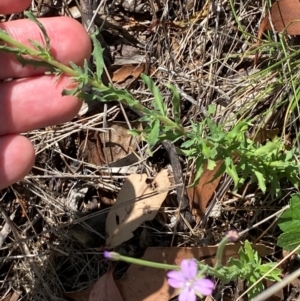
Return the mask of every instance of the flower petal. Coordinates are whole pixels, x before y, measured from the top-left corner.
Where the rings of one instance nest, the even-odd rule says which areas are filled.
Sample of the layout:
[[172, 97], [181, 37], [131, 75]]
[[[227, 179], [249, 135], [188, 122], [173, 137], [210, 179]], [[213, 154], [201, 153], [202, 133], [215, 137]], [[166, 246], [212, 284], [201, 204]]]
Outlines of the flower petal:
[[106, 251], [105, 250], [103, 254], [106, 259], [110, 259], [111, 258], [111, 254], [110, 253], [112, 252]]
[[184, 276], [181, 271], [171, 271], [167, 273], [168, 280], [167, 280], [169, 285], [172, 287], [177, 288], [181, 288], [185, 286], [186, 280]]
[[181, 290], [180, 295], [179, 293], [178, 301], [196, 301], [196, 295], [193, 289], [190, 288], [192, 287], [187, 286]]
[[195, 259], [183, 259], [181, 262], [181, 270], [183, 274], [187, 280], [190, 280], [196, 277], [197, 273], [198, 267], [197, 263]]
[[215, 286], [213, 282], [209, 279], [204, 278], [197, 280], [193, 285], [193, 289], [198, 293], [199, 293], [204, 296], [211, 295], [212, 292]]

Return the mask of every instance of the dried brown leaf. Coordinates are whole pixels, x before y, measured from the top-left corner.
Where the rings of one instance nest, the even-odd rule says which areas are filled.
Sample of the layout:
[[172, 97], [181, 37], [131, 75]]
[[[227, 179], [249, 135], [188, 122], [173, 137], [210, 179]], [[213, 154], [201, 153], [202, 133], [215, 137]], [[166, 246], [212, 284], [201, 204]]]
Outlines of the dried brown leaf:
[[[143, 222], [151, 220], [155, 217], [162, 203], [166, 198], [170, 184], [167, 170], [162, 170], [154, 179], [152, 183], [152, 188], [147, 182], [147, 174], [138, 175], [140, 174], [133, 174], [129, 176], [118, 195], [115, 205], [112, 206], [106, 221], [106, 229], [107, 235], [106, 248], [112, 248], [117, 246], [133, 237], [133, 231], [139, 227]], [[141, 198], [141, 200], [136, 201], [137, 198]]]
[[[101, 166], [104, 164], [114, 162], [118, 160], [123, 158], [129, 154], [135, 151], [137, 146], [136, 141], [139, 142], [140, 138], [138, 136], [135, 141], [132, 135], [128, 133], [128, 125], [124, 122], [119, 122], [115, 121], [111, 124], [109, 124], [109, 129], [105, 133], [93, 132], [89, 135], [87, 139], [82, 142], [80, 151], [82, 152], [86, 162], [91, 163], [97, 166]], [[133, 128], [142, 129], [142, 126], [140, 122], [132, 122], [131, 124]]]
[[278, 128], [274, 129], [270, 129], [260, 128], [258, 132], [253, 135], [253, 139], [255, 142], [264, 143], [268, 140], [271, 140], [278, 136], [279, 132], [279, 130]]
[[113, 270], [110, 270], [100, 278], [98, 280], [94, 285], [89, 295], [89, 297], [88, 301], [106, 301], [110, 300], [117, 301], [123, 301], [123, 299], [113, 278], [112, 271]]
[[[257, 37], [258, 37], [258, 46], [261, 42], [261, 38], [265, 30], [270, 30], [274, 28], [275, 31], [280, 32], [284, 30], [287, 34], [292, 35], [300, 35], [300, 14], [299, 16], [300, 2], [297, 0], [279, 0], [272, 5], [269, 12], [263, 19], [260, 25]], [[254, 61], [254, 65], [256, 65], [258, 60], [258, 53], [256, 53]]]
[[[300, 35], [300, 17], [299, 13], [300, 7], [300, 2], [297, 0], [279, 0], [273, 4], [270, 10], [270, 14], [268, 14], [264, 17], [263, 23], [265, 22], [264, 30], [271, 30], [272, 28], [271, 22], [278, 33], [286, 29], [286, 33], [290, 35]], [[270, 15], [271, 19], [270, 23], [269, 15]]]
[[87, 290], [83, 291], [73, 292], [69, 293], [65, 293], [64, 296], [65, 296], [69, 299], [71, 299], [75, 301], [89, 301], [89, 296], [91, 289], [92, 291], [93, 286], [92, 284]]
[[139, 77], [142, 72], [144, 72], [145, 68], [145, 64], [141, 64], [137, 66], [135, 65], [124, 65], [120, 67], [120, 68], [113, 72], [112, 80], [113, 82], [117, 82], [119, 83], [124, 81], [130, 76], [134, 78], [135, 79]]
[[81, 291], [69, 293], [66, 293], [65, 296], [75, 301], [105, 301], [109, 300], [118, 301], [124, 301], [113, 278], [113, 273], [112, 269], [102, 276], [93, 284], [85, 291]]
[[206, 163], [203, 168], [204, 170], [201, 176], [198, 184], [194, 187], [192, 187], [187, 190], [191, 209], [196, 209], [192, 212], [196, 211], [200, 218], [204, 215], [208, 203], [215, 191], [220, 182], [221, 176], [213, 180], [216, 173], [224, 161], [217, 161], [214, 170], [208, 170]]
[[[105, 158], [107, 159], [108, 163], [113, 162], [122, 158], [136, 150], [137, 144], [136, 146], [136, 141], [131, 134], [128, 133], [128, 129], [129, 129], [127, 124], [123, 122], [115, 122], [110, 126], [110, 130], [105, 133], [101, 133], [99, 134], [101, 141], [103, 155], [105, 152]], [[141, 123], [137, 122], [131, 122], [132, 127], [139, 129], [143, 129]], [[140, 139], [137, 137], [137, 142]]]

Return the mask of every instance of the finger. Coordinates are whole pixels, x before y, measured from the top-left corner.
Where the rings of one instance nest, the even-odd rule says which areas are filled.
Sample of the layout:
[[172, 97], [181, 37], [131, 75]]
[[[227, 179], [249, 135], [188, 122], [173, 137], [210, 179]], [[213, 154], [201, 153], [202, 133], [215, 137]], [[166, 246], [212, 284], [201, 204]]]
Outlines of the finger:
[[0, 84], [0, 135], [4, 135], [14, 133], [25, 132], [33, 129], [55, 124], [62, 123], [73, 118], [80, 109], [81, 103], [75, 96], [62, 96], [61, 92], [71, 84], [71, 78], [64, 76], [58, 78], [54, 76], [47, 76], [45, 75], [4, 82]]
[[29, 140], [25, 137], [14, 135], [9, 135], [0, 137], [0, 190], [8, 186], [22, 178], [28, 174], [34, 162], [35, 157], [33, 147]]
[[[91, 43], [88, 35], [80, 23], [71, 18], [65, 17], [57, 17], [53, 18], [38, 19], [42, 22], [46, 29], [50, 39], [51, 51], [52, 55], [60, 62], [67, 65], [71, 61], [79, 65], [83, 63], [84, 59], [89, 57], [91, 50]], [[27, 46], [33, 48], [29, 40], [37, 41], [43, 45], [44, 45], [43, 38], [40, 30], [36, 24], [29, 20], [18, 20], [0, 24], [0, 28], [5, 30], [15, 39]], [[1, 68], [0, 73], [0, 79], [26, 77], [43, 73], [46, 69], [42, 68], [34, 69], [33, 67], [29, 66], [22, 67], [20, 63], [16, 59], [14, 55], [2, 52], [0, 55], [0, 64]]]
[[1, 0], [0, 3], [0, 13], [5, 14], [15, 13], [20, 12], [24, 10], [30, 6], [31, 0], [21, 0], [23, 1], [17, 0]]

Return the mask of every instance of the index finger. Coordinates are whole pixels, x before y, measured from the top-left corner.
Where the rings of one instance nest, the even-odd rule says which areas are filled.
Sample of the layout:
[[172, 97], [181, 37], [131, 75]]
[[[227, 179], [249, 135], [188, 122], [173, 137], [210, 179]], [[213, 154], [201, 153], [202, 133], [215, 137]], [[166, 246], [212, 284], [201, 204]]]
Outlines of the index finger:
[[17, 0], [1, 0], [0, 3], [0, 13], [5, 14], [15, 13], [20, 12], [24, 10], [30, 6], [31, 0], [21, 0], [23, 1]]
[[[68, 65], [71, 61], [78, 65], [81, 65], [85, 59], [89, 57], [91, 50], [91, 42], [89, 37], [82, 25], [74, 19], [66, 17], [53, 17], [51, 18], [41, 18], [39, 20], [44, 26], [50, 39], [51, 54], [60, 62]], [[27, 19], [23, 19], [4, 23], [0, 23], [0, 28], [6, 31], [11, 36], [19, 42], [31, 48], [34, 48], [29, 41], [36, 41], [43, 45], [44, 44], [42, 35], [39, 27], [33, 22]], [[31, 66], [22, 66], [16, 59], [14, 55], [10, 53], [0, 52], [0, 64], [1, 68], [0, 73], [0, 79], [29, 77], [35, 75], [45, 73], [45, 68], [35, 68]]]

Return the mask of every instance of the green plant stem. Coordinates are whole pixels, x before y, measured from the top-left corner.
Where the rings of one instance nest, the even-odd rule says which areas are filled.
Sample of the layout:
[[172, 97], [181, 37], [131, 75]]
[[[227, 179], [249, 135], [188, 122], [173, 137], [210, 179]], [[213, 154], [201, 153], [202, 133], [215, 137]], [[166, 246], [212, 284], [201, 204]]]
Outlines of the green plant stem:
[[217, 271], [222, 265], [222, 260], [224, 249], [227, 243], [229, 242], [229, 238], [225, 237], [224, 237], [219, 244], [216, 255], [216, 263], [214, 269], [215, 270]]
[[[52, 66], [60, 70], [64, 73], [75, 78], [79, 75], [77, 72], [71, 68], [57, 61], [51, 56], [41, 56], [41, 51], [33, 49], [22, 44], [14, 39], [5, 32], [0, 30], [0, 40], [1, 40], [7, 43], [9, 47], [13, 46], [23, 55], [29, 55], [38, 60], [43, 61]], [[186, 130], [180, 125], [179, 125], [167, 117], [160, 115], [155, 116], [163, 123], [169, 126], [180, 133], [184, 135]], [[106, 86], [101, 82], [97, 81], [89, 75], [88, 80], [88, 84], [93, 87], [98, 89], [105, 90]], [[139, 111], [145, 114], [149, 109], [144, 106], [137, 101], [133, 106], [134, 109]], [[117, 99], [126, 105], [127, 105], [126, 99]]]
[[[161, 269], [168, 270], [180, 270], [180, 267], [177, 265], [164, 264], [145, 260], [142, 259], [138, 259], [121, 255], [119, 253], [113, 252], [109, 252], [110, 254], [110, 260], [117, 261], [123, 261], [128, 263], [135, 264], [148, 267]], [[223, 277], [218, 271], [215, 267], [213, 268], [207, 265], [198, 262], [198, 266], [200, 271], [200, 275], [206, 274], [215, 277], [222, 279]], [[220, 265], [222, 264], [218, 265], [218, 269], [219, 269], [223, 266]]]
[[116, 261], [123, 261], [129, 263], [145, 266], [154, 268], [172, 270], [176, 270], [180, 269], [180, 267], [176, 265], [164, 264], [150, 261], [134, 258], [121, 255], [118, 253], [114, 252], [110, 252], [110, 259]]
[[0, 40], [4, 41], [5, 42], [10, 46], [10, 45], [15, 46], [16, 50], [19, 50], [21, 54], [26, 55], [30, 54], [29, 55], [36, 59], [41, 60], [51, 65], [67, 74], [71, 76], [77, 76], [77, 72], [69, 67], [57, 61], [50, 57], [49, 58], [45, 57], [40, 57], [40, 51], [32, 49], [32, 48], [26, 46], [12, 38], [5, 32], [0, 30]]
[[[178, 124], [167, 117], [162, 115], [157, 112], [152, 111], [143, 105], [125, 90], [118, 90], [111, 86], [107, 87], [99, 80], [92, 76], [88, 76], [86, 83], [94, 89], [102, 94], [104, 99], [118, 101], [126, 105], [131, 107], [138, 112], [144, 115], [152, 116], [172, 129], [177, 134], [187, 137], [189, 129], [185, 129], [182, 125]], [[5, 51], [5, 46], [7, 46], [8, 50], [24, 57], [29, 56], [37, 60], [44, 62], [58, 70], [72, 77], [74, 81], [80, 83], [76, 78], [80, 78], [81, 73], [59, 62], [52, 57], [50, 53], [41, 51], [40, 49], [36, 49], [26, 46], [12, 38], [4, 31], [0, 29], [0, 38], [6, 45], [2, 46], [2, 51]], [[234, 148], [228, 156], [232, 158], [238, 158], [245, 156], [253, 161], [257, 161], [257, 157], [253, 158], [253, 153], [244, 153]], [[207, 139], [205, 142], [209, 148], [213, 148], [215, 144]], [[222, 145], [218, 145], [221, 149], [226, 150], [226, 146]]]

